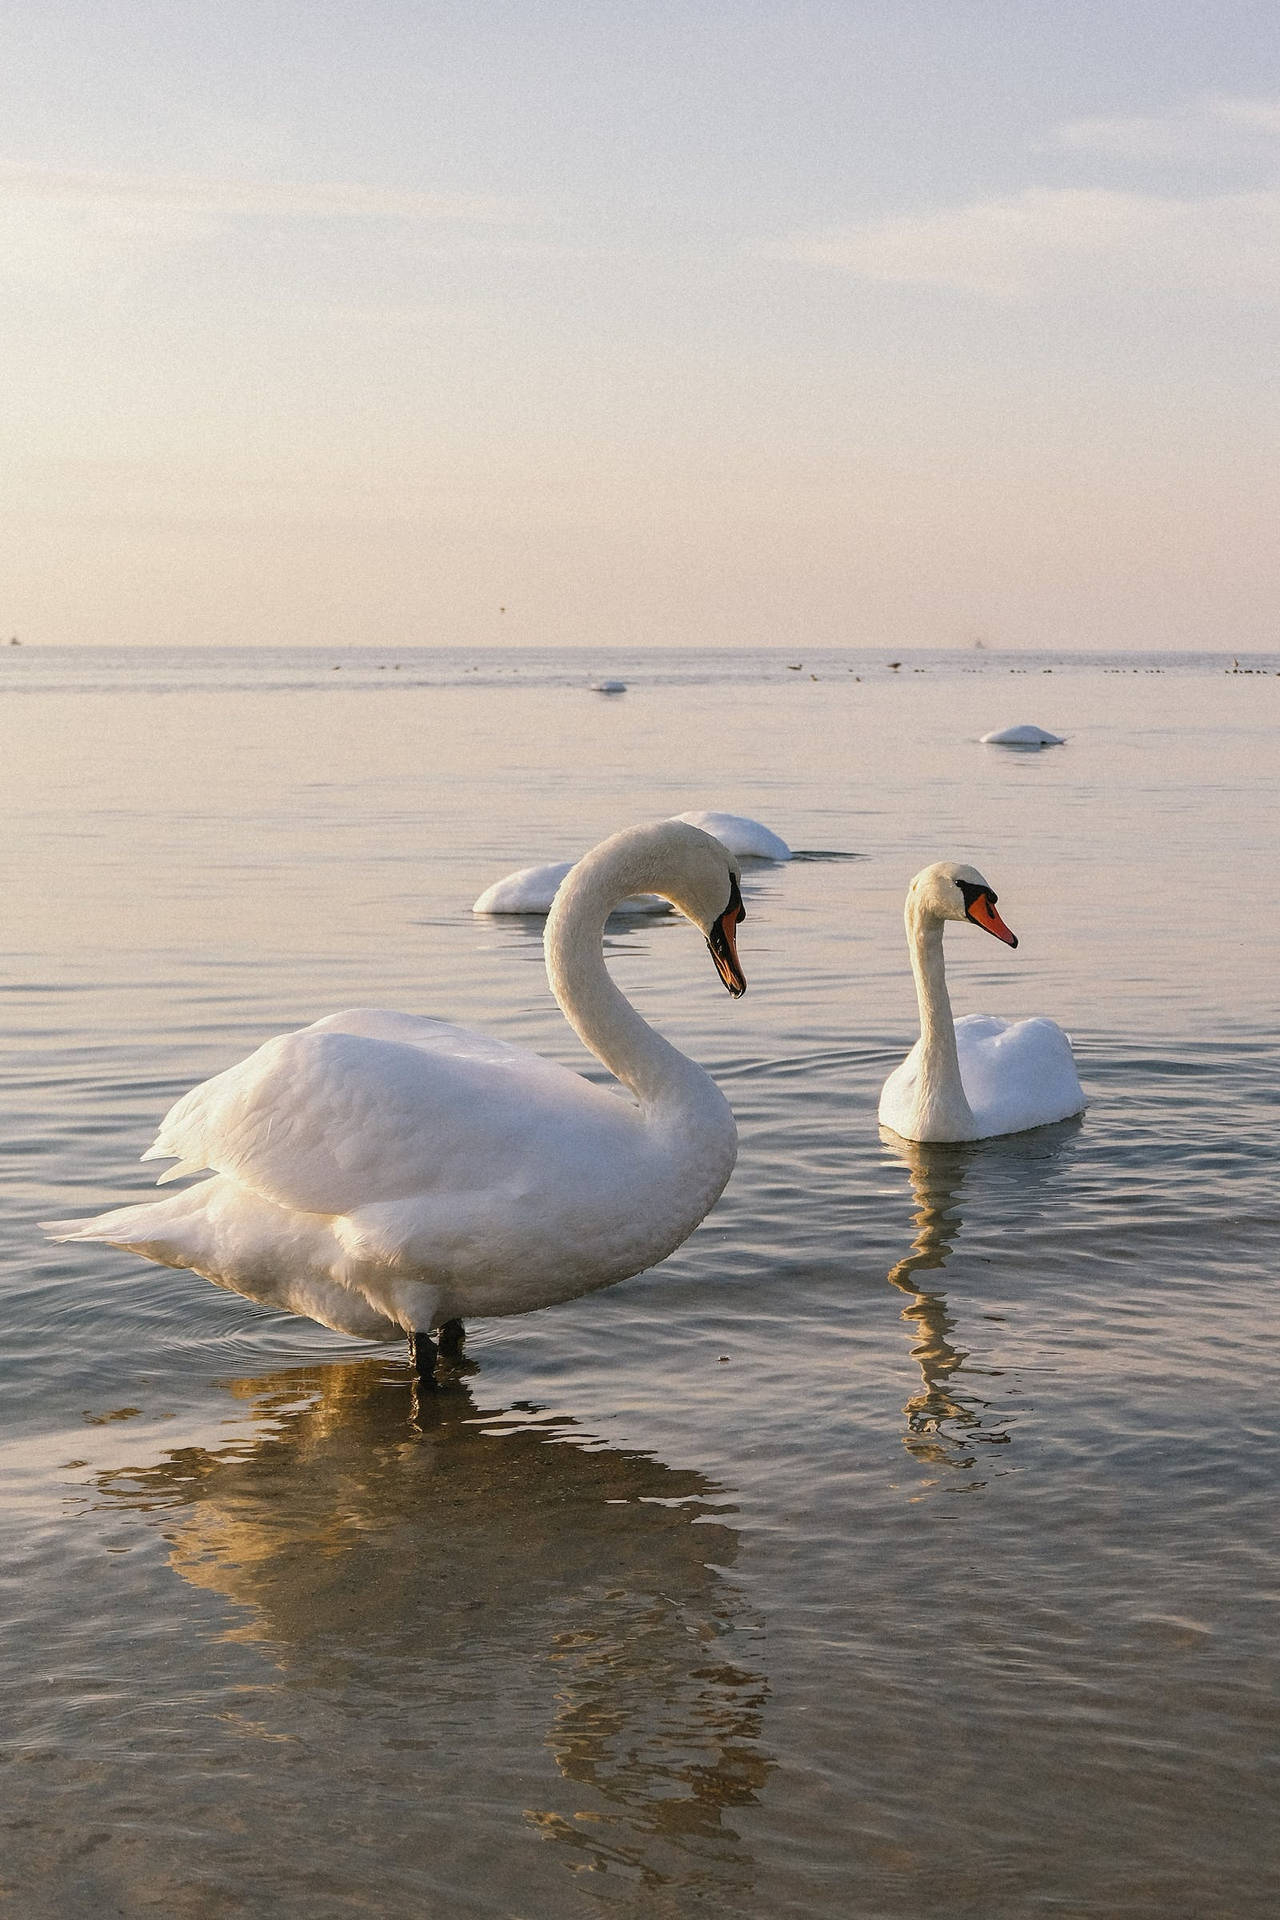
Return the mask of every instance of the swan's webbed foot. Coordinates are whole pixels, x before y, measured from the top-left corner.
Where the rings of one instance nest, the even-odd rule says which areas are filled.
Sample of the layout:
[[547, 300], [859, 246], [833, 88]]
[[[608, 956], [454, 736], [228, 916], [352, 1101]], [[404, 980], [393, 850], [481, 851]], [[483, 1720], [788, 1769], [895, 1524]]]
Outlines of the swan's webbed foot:
[[412, 1331], [407, 1334], [410, 1362], [419, 1388], [433, 1391], [437, 1388], [436, 1369], [439, 1350], [428, 1332]]
[[465, 1327], [462, 1319], [454, 1317], [444, 1322], [437, 1330], [439, 1352], [446, 1360], [455, 1361], [462, 1358], [465, 1338]]

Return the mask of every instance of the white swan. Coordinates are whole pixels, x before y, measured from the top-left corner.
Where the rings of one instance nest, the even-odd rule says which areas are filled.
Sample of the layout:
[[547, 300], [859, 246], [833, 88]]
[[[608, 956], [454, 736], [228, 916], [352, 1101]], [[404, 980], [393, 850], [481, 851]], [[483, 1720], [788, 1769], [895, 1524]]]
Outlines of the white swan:
[[989, 732], [980, 737], [980, 743], [1006, 746], [1038, 748], [1065, 743], [1065, 739], [1033, 724], [1025, 723]]
[[792, 858], [791, 849], [783, 839], [759, 822], [749, 817], [714, 811], [690, 811], [674, 817], [697, 827], [718, 839], [737, 858], [749, 857], [784, 862]]
[[433, 1379], [437, 1327], [451, 1346], [461, 1338], [461, 1316], [514, 1314], [572, 1298], [654, 1266], [687, 1238], [720, 1194], [736, 1160], [736, 1127], [728, 1103], [707, 1073], [652, 1030], [613, 984], [602, 958], [603, 924], [619, 900], [638, 891], [660, 891], [704, 932], [722, 981], [735, 997], [745, 990], [734, 934], [743, 913], [736, 866], [716, 840], [684, 825], [666, 822], [624, 830], [585, 855], [561, 890], [544, 932], [548, 978], [561, 1010], [584, 1042], [635, 1096], [634, 1103], [551, 1061], [469, 1029], [406, 1014], [361, 1009], [268, 1041], [246, 1060], [192, 1090], [170, 1110], [145, 1158], [176, 1158], [160, 1181], [209, 1168], [213, 1176], [171, 1197], [117, 1209], [85, 1222], [48, 1223], [58, 1239], [108, 1242], [358, 1337], [390, 1340], [404, 1332], [423, 1380]]
[[[514, 872], [493, 883], [478, 896], [470, 910], [476, 915], [544, 915], [549, 912], [558, 891], [574, 864], [570, 860], [527, 867]], [[615, 911], [632, 915], [668, 913], [671, 903], [657, 895], [649, 894], [620, 901]]]
[[1086, 1105], [1067, 1036], [1052, 1020], [1035, 1018], [1009, 1023], [991, 1016], [971, 1015], [954, 1022], [945, 981], [943, 930], [947, 920], [970, 920], [1014, 948], [1018, 942], [996, 911], [996, 894], [980, 873], [968, 866], [937, 862], [914, 877], [907, 893], [905, 921], [920, 1010], [921, 1034], [908, 1056], [884, 1083], [879, 1108], [880, 1122], [908, 1141], [964, 1141], [1014, 1133], [1059, 1121], [1081, 1112]]
[[[574, 862], [563, 861], [531, 866], [516, 870], [488, 886], [475, 900], [470, 911], [479, 915], [535, 915], [547, 913]], [[674, 817], [715, 837], [735, 858], [753, 858], [784, 862], [793, 858], [787, 843], [762, 824], [748, 817], [718, 812], [690, 812]], [[652, 894], [619, 901], [617, 911], [633, 915], [667, 913], [670, 902]]]

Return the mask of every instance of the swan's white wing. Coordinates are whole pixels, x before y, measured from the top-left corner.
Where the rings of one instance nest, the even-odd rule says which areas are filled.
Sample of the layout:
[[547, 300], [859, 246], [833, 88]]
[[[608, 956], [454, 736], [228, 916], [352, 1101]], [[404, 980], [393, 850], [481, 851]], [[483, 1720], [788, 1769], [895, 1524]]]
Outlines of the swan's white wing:
[[1011, 1023], [989, 1015], [969, 1015], [956, 1021], [956, 1035], [963, 1085], [982, 1136], [1015, 1133], [1062, 1120], [1082, 1111], [1086, 1105], [1067, 1034], [1055, 1022], [1039, 1016]]
[[563, 1155], [590, 1164], [604, 1143], [636, 1128], [639, 1113], [626, 1102], [545, 1058], [468, 1029], [402, 1015], [359, 1009], [269, 1041], [245, 1061], [190, 1091], [167, 1115], [146, 1158], [174, 1156], [180, 1163], [162, 1178], [211, 1167], [286, 1208], [333, 1215], [434, 1190], [464, 1193], [536, 1180]]
[[415, 1046], [431, 1052], [444, 1052], [477, 1059], [507, 1060], [513, 1064], [553, 1065], [535, 1053], [484, 1032], [441, 1019], [378, 1008], [354, 1008], [323, 1017], [300, 1032], [307, 1034], [338, 1032]]
[[572, 868], [571, 860], [520, 869], [506, 876], [483, 891], [473, 904], [472, 911], [477, 914], [544, 914], [549, 911], [559, 887]]
[[792, 850], [783, 839], [759, 822], [749, 817], [714, 811], [689, 811], [674, 817], [708, 833], [722, 844], [733, 856], [761, 858], [779, 862], [791, 861]]

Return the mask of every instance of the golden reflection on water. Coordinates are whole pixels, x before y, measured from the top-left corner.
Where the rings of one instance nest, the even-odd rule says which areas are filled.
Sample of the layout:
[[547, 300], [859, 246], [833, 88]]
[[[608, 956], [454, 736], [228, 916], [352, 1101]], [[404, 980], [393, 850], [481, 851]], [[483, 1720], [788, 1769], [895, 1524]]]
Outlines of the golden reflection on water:
[[888, 1283], [910, 1298], [902, 1313], [915, 1342], [910, 1351], [920, 1370], [922, 1386], [904, 1405], [904, 1446], [921, 1464], [968, 1470], [978, 1462], [977, 1445], [1010, 1445], [1013, 1410], [978, 1382], [1000, 1380], [1002, 1369], [974, 1361], [972, 1349], [953, 1343], [956, 1322], [943, 1291], [918, 1285], [917, 1275], [944, 1270], [965, 1222], [960, 1202], [970, 1172], [986, 1170], [1015, 1178], [1028, 1198], [1080, 1129], [1078, 1118], [1029, 1133], [977, 1143], [932, 1144], [907, 1141], [884, 1127], [880, 1138], [907, 1167], [916, 1204], [912, 1250], [888, 1271]]
[[[230, 1600], [249, 1616], [227, 1638], [264, 1643], [288, 1688], [325, 1689], [331, 1710], [358, 1720], [371, 1697], [396, 1701], [380, 1740], [403, 1742], [406, 1706], [424, 1751], [432, 1745], [432, 1710], [455, 1737], [497, 1750], [519, 1774], [527, 1827], [574, 1850], [566, 1866], [627, 1868], [650, 1884], [750, 1886], [751, 1862], [723, 1815], [754, 1801], [772, 1766], [760, 1740], [766, 1683], [749, 1654], [756, 1627], [726, 1573], [739, 1547], [719, 1490], [703, 1474], [595, 1442], [571, 1421], [530, 1407], [485, 1411], [461, 1379], [418, 1407], [404, 1369], [379, 1358], [226, 1382], [252, 1420], [249, 1437], [224, 1449], [181, 1448], [150, 1465], [101, 1475], [100, 1490], [160, 1518], [173, 1570], [194, 1587]], [[574, 1795], [537, 1791], [557, 1775]]]

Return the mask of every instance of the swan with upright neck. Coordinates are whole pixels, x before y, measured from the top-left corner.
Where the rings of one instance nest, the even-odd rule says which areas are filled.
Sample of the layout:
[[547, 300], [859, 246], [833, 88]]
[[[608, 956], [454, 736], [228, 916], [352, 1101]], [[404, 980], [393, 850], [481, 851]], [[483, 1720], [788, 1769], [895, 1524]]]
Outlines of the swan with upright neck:
[[734, 997], [746, 990], [735, 942], [743, 912], [736, 863], [713, 838], [687, 825], [665, 822], [629, 829], [602, 843], [577, 864], [555, 901], [544, 935], [548, 979], [566, 1020], [633, 1098], [624, 1098], [541, 1056], [449, 1022], [366, 1008], [340, 1013], [269, 1041], [243, 1062], [193, 1089], [170, 1110], [145, 1158], [175, 1159], [160, 1181], [209, 1169], [212, 1176], [169, 1198], [119, 1208], [84, 1222], [49, 1223], [60, 1240], [103, 1241], [357, 1337], [388, 1340], [407, 1334], [420, 1375], [434, 1379], [434, 1330], [456, 1345], [464, 1316], [514, 1314], [568, 1300], [654, 1266], [683, 1242], [718, 1198], [735, 1164], [737, 1141], [733, 1112], [710, 1076], [649, 1026], [612, 982], [602, 952], [604, 923], [620, 899], [659, 892], [704, 932], [720, 978]]
[[945, 978], [943, 935], [946, 921], [967, 920], [1014, 948], [1018, 941], [996, 911], [997, 895], [981, 874], [970, 866], [940, 861], [922, 871], [910, 882], [904, 915], [920, 1013], [921, 1033], [913, 1049], [883, 1085], [879, 1121], [906, 1141], [959, 1142], [1016, 1133], [1060, 1121], [1081, 1112], [1086, 1104], [1067, 1035], [1052, 1021], [1038, 1017], [1011, 1023], [985, 1014], [953, 1019]]

